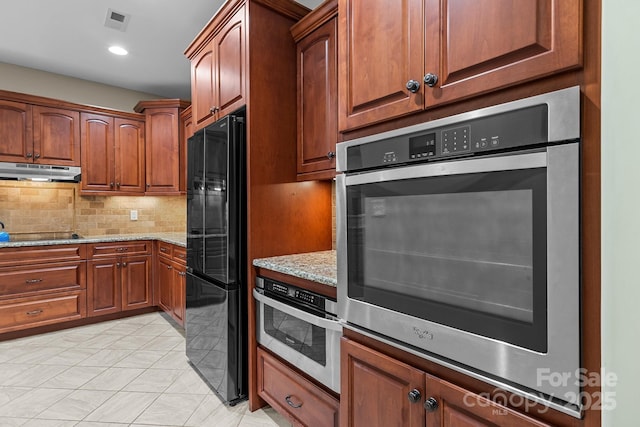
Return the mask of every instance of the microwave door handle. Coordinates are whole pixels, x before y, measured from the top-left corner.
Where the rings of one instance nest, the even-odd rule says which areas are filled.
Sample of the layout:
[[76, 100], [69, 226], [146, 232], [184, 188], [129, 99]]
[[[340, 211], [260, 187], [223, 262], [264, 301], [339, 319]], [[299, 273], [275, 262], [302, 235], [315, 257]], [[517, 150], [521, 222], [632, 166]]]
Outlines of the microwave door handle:
[[263, 294], [254, 288], [253, 291], [253, 295], [256, 300], [264, 304], [300, 319], [308, 323], [312, 324], [321, 328], [336, 331], [341, 331], [342, 327], [339, 321], [322, 318], [299, 309], [271, 298]]
[[531, 153], [469, 159], [441, 162], [437, 162], [400, 168], [380, 170], [366, 173], [351, 175], [346, 177], [346, 186], [416, 178], [466, 174], [475, 173], [539, 168], [547, 166], [547, 151]]

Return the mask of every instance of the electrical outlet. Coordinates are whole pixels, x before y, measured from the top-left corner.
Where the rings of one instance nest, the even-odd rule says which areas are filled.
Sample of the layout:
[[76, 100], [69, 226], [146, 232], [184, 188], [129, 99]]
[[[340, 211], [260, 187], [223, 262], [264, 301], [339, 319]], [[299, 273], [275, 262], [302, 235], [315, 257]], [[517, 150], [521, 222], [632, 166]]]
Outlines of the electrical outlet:
[[133, 221], [137, 221], [138, 219], [138, 211], [136, 210], [131, 210], [130, 213], [130, 220]]

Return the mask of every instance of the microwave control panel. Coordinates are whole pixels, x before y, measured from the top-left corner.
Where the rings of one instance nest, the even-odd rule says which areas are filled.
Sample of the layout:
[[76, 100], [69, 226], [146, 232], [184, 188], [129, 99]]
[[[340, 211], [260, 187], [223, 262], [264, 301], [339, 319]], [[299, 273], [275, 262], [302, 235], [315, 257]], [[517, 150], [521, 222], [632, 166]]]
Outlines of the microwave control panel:
[[276, 295], [285, 300], [303, 304], [314, 307], [323, 311], [331, 313], [335, 313], [335, 308], [333, 308], [335, 301], [330, 300], [328, 297], [292, 285], [265, 278], [261, 278], [261, 284], [257, 287], [262, 287], [264, 290], [272, 295]]
[[380, 139], [376, 139], [360, 144], [347, 147], [347, 171], [376, 168], [411, 163], [444, 160], [453, 156], [490, 154], [495, 151], [535, 146], [548, 143], [548, 105], [543, 104], [451, 124], [417, 132], [407, 133]]

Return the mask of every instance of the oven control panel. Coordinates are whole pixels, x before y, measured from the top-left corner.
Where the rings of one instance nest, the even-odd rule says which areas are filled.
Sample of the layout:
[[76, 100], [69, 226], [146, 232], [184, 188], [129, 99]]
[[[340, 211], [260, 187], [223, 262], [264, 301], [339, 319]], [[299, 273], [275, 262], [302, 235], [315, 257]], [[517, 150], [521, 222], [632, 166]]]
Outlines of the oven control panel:
[[453, 122], [449, 125], [411, 133], [400, 133], [394, 137], [394, 131], [388, 132], [389, 137], [378, 139], [372, 137], [370, 141], [347, 147], [347, 171], [351, 171], [442, 160], [457, 156], [490, 154], [497, 151], [538, 145], [548, 143], [548, 105], [542, 104], [460, 122]]

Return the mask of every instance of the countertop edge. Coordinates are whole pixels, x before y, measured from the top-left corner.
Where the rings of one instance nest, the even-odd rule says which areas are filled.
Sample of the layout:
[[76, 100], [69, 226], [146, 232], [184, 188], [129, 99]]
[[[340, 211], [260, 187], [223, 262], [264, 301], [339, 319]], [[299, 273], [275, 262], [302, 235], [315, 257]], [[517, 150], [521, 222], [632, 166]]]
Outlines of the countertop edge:
[[334, 287], [337, 287], [335, 251], [320, 251], [314, 252], [255, 259], [252, 262], [253, 266], [270, 270]]
[[140, 234], [128, 234], [100, 236], [84, 237], [77, 239], [40, 240], [32, 241], [13, 241], [0, 243], [0, 249], [5, 248], [13, 248], [33, 246], [46, 246], [72, 244], [95, 243], [100, 243], [124, 241], [147, 240], [157, 240], [183, 247], [186, 247], [186, 235], [180, 236], [176, 233], [142, 233]]

